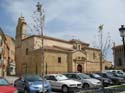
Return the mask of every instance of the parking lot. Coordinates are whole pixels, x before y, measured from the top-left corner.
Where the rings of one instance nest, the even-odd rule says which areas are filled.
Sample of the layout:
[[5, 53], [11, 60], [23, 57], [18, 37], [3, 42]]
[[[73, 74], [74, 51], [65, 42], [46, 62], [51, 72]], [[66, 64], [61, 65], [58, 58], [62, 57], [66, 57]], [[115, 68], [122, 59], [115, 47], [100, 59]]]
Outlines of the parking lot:
[[[14, 81], [19, 77], [13, 76], [5, 76], [5, 77], [10, 83], [14, 83]], [[62, 93], [60, 91], [54, 90], [53, 89], [52, 93]]]
[[[117, 89], [115, 89], [113, 90], [113, 87], [121, 86], [119, 85], [115, 85], [113, 86], [105, 87], [106, 90], [104, 92], [102, 88], [101, 90], [101, 88], [96, 90], [98, 92], [94, 92], [91, 90], [84, 90], [82, 89], [79, 93], [125, 93], [125, 91], [124, 91], [120, 89], [115, 90]], [[6, 79], [11, 83], [12, 83], [19, 77], [13, 76], [5, 76]], [[59, 91], [54, 91], [56, 90], [52, 91], [52, 93], [62, 93]], [[117, 92], [110, 92], [112, 91], [116, 91]], [[124, 83], [123, 85], [125, 85]], [[125, 90], [125, 89], [124, 88], [124, 90]], [[107, 92], [107, 91], [108, 91], [109, 92]]]

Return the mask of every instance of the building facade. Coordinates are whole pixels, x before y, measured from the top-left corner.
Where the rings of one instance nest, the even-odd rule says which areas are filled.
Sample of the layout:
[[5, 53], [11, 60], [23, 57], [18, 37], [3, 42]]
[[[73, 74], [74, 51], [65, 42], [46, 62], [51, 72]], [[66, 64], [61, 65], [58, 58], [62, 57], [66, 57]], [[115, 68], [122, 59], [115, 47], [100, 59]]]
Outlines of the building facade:
[[112, 47], [113, 51], [114, 63], [115, 70], [116, 69], [120, 69], [125, 70], [125, 59], [124, 52], [123, 45], [114, 46], [116, 45], [114, 45], [113, 49]]
[[27, 22], [26, 24], [24, 17], [19, 17], [19, 18], [16, 30], [16, 41], [15, 50], [16, 70], [16, 74], [19, 75], [27, 73], [34, 73], [38, 74], [45, 73], [56, 73], [75, 72], [99, 72], [100, 70], [100, 51], [99, 49], [91, 48], [88, 43], [85, 43], [79, 40], [73, 39], [68, 41], [51, 37], [47, 36], [34, 35], [30, 36], [29, 37], [26, 33]]
[[7, 75], [15, 75], [15, 42], [14, 38], [10, 37], [9, 35], [5, 35], [6, 39], [6, 41], [8, 48], [8, 60], [7, 71]]
[[[13, 72], [13, 76], [15, 73], [15, 68], [14, 70], [15, 66], [15, 43], [13, 42], [15, 42], [13, 38], [7, 35], [6, 36], [0, 27], [0, 76], [12, 75], [11, 71]], [[10, 69], [11, 66], [13, 68], [10, 72], [9, 68]], [[14, 53], [12, 54], [10, 54], [10, 51]], [[12, 43], [14, 44], [11, 44]], [[14, 65], [11, 65], [12, 64]]]

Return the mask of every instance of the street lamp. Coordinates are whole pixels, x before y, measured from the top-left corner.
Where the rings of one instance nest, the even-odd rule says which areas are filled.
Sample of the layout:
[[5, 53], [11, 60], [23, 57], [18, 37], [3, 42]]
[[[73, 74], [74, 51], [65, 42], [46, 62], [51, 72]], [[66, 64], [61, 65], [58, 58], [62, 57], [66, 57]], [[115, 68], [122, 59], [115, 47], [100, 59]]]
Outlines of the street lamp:
[[[42, 56], [41, 68], [41, 72], [43, 77], [43, 81], [45, 80], [44, 77], [44, 71], [45, 73], [44, 68], [44, 45], [43, 47], [44, 43], [44, 39], [43, 32], [44, 22], [45, 14], [44, 16], [44, 11], [41, 4], [40, 3], [39, 1], [36, 6], [37, 7], [37, 11], [39, 14], [39, 16], [40, 20], [39, 18], [40, 24], [39, 23], [40, 27], [39, 25], [40, 29], [41, 42], [41, 46], [42, 52], [41, 50]], [[43, 93], [45, 93], [44, 84], [44, 81], [43, 83]], [[43, 68], [43, 69], [42, 70], [42, 68]]]
[[[42, 59], [41, 66], [43, 69], [41, 71], [42, 75], [44, 75], [44, 48], [43, 50], [44, 46], [43, 48], [44, 41], [43, 36], [44, 38], [43, 34], [43, 30], [44, 18], [44, 14], [43, 13], [44, 11], [41, 4], [40, 3], [39, 1], [36, 6], [37, 7], [37, 11], [39, 14], [39, 19], [40, 23], [39, 21], [40, 25], [39, 23], [40, 30], [41, 42], [41, 46], [42, 52], [41, 50], [42, 55]], [[43, 73], [42, 74], [42, 72], [43, 72]]]
[[124, 59], [124, 63], [125, 61], [125, 37], [124, 39], [125, 35], [125, 29], [124, 25], [121, 25], [121, 28], [119, 28], [120, 36], [122, 37], [123, 45], [123, 49], [124, 57], [123, 55]]

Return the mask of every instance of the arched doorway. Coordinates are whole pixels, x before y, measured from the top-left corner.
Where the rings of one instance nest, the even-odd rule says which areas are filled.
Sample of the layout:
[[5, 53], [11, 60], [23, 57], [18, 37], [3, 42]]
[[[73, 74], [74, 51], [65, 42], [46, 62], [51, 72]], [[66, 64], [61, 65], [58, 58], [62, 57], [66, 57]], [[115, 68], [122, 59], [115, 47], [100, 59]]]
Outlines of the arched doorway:
[[82, 72], [82, 65], [80, 64], [78, 64], [77, 69], [78, 72]]

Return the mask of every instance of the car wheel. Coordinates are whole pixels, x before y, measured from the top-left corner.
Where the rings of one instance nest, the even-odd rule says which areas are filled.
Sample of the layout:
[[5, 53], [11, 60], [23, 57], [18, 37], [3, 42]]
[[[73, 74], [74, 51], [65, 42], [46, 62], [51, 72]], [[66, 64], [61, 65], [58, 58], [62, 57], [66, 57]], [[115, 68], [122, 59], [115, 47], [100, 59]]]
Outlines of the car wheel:
[[88, 89], [89, 88], [89, 84], [85, 83], [83, 86], [83, 88]]
[[62, 92], [64, 93], [68, 93], [69, 89], [65, 84], [63, 87], [62, 85]]

